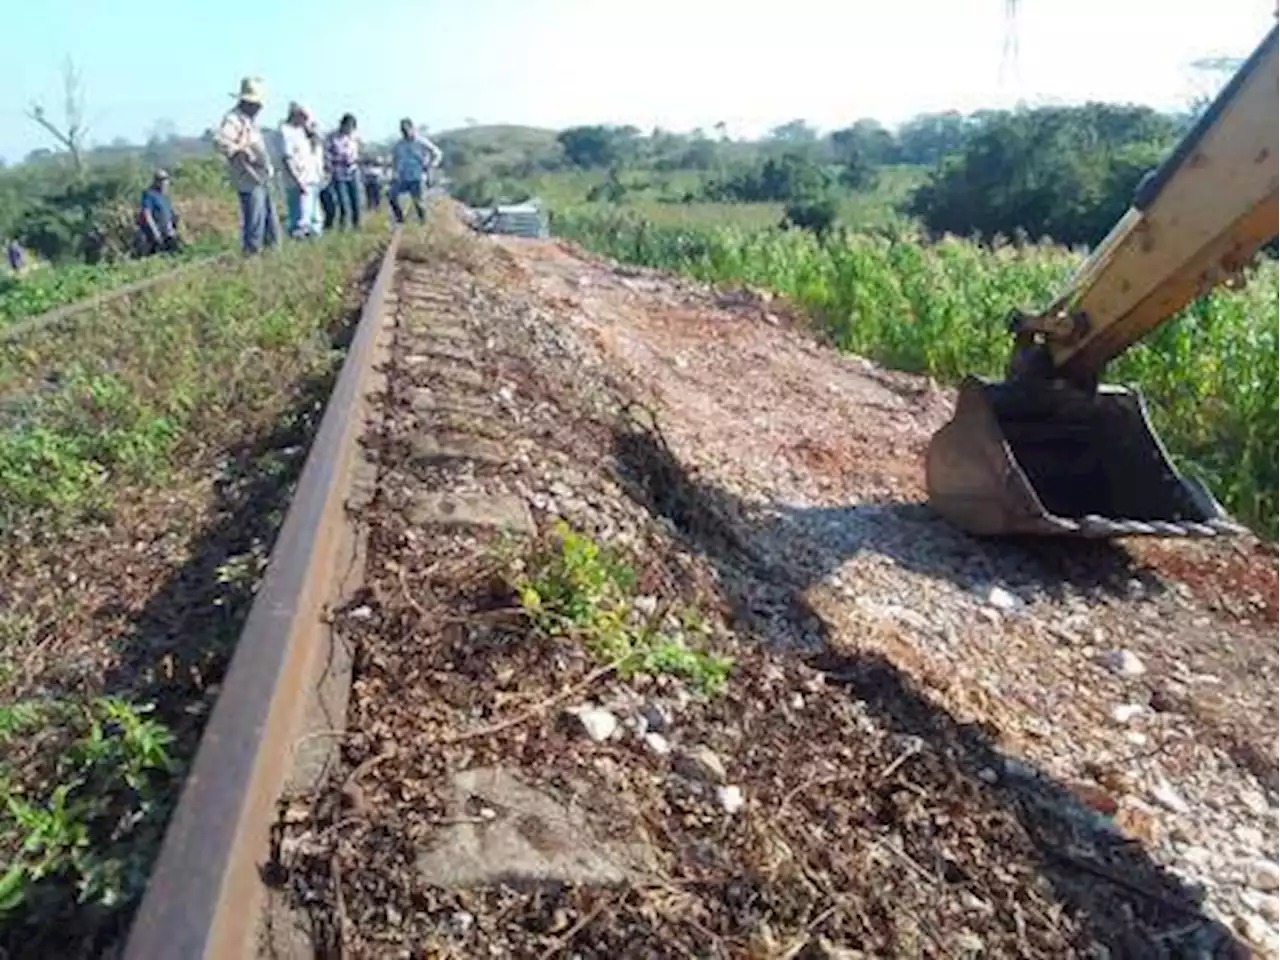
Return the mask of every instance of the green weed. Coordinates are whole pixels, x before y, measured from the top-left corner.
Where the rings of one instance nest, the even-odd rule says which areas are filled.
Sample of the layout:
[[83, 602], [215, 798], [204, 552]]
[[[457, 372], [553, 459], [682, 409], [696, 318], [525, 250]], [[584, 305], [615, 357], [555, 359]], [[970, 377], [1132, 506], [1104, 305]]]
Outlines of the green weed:
[[[172, 467], [261, 412], [284, 407], [297, 384], [329, 373], [342, 359], [329, 340], [332, 324], [341, 313], [350, 277], [384, 239], [376, 233], [363, 233], [330, 237], [322, 245], [292, 245], [262, 261], [245, 261], [230, 270], [199, 270], [185, 283], [143, 293], [126, 306], [109, 307], [66, 330], [43, 332], [0, 347], [0, 382], [12, 398], [7, 416], [0, 416], [0, 532], [20, 524], [72, 522], [92, 511], [109, 508], [123, 488], [162, 486]], [[49, 370], [58, 371], [50, 386]]]
[[557, 525], [554, 544], [529, 560], [514, 582], [522, 607], [540, 630], [549, 635], [579, 639], [599, 660], [618, 663], [617, 672], [625, 678], [640, 673], [673, 675], [687, 680], [706, 694], [722, 692], [732, 669], [731, 659], [702, 651], [692, 644], [704, 640], [709, 630], [695, 611], [683, 611], [683, 616], [645, 616], [636, 607], [634, 571], [615, 553], [561, 522]]
[[161, 791], [174, 767], [168, 751], [173, 738], [168, 728], [148, 716], [152, 707], [112, 697], [99, 697], [85, 703], [66, 701], [20, 701], [0, 709], [0, 744], [10, 748], [18, 737], [38, 737], [39, 731], [56, 730], [60, 741], [56, 751], [6, 750], [6, 760], [0, 766], [0, 852], [6, 860], [0, 879], [0, 918], [35, 899], [45, 904], [73, 899], [76, 903], [112, 907], [137, 895], [145, 884], [148, 849], [137, 844], [139, 835], [150, 835], [154, 842], [166, 812]]

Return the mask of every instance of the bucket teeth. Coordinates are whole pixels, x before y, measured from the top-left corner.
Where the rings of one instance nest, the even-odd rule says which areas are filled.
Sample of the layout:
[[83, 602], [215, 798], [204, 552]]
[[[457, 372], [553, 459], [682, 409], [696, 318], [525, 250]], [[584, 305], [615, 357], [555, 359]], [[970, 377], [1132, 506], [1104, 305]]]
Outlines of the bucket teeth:
[[969, 377], [960, 386], [954, 417], [932, 439], [925, 463], [930, 502], [944, 517], [970, 533], [992, 536], [1023, 534], [1101, 539], [1131, 536], [1193, 537], [1204, 538], [1245, 533], [1201, 483], [1178, 472], [1151, 425], [1144, 402], [1138, 392], [1105, 384], [1088, 392], [1064, 383], [1017, 380], [998, 383]]
[[1206, 523], [1191, 522], [1187, 521], [1182, 524], [1191, 536], [1206, 538], [1216, 537], [1218, 531], [1212, 526]]

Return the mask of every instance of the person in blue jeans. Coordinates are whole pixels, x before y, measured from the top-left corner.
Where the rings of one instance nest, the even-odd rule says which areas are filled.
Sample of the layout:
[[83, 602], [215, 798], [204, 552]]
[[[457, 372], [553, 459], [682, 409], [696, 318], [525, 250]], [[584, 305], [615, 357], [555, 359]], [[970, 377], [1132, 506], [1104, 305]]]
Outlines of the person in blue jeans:
[[411, 119], [407, 117], [400, 122], [401, 139], [397, 141], [392, 151], [393, 183], [388, 198], [396, 223], [404, 223], [404, 217], [399, 198], [404, 193], [408, 193], [413, 200], [416, 213], [420, 222], [425, 222], [425, 212], [422, 200], [424, 179], [431, 167], [439, 165], [442, 158], [442, 151], [427, 138], [418, 135]]
[[278, 243], [278, 229], [275, 209], [269, 190], [274, 170], [262, 132], [256, 119], [263, 105], [261, 81], [256, 78], [245, 78], [242, 82], [236, 105], [223, 119], [214, 137], [214, 148], [228, 160], [231, 177], [239, 196], [242, 218], [242, 245], [245, 254], [255, 254]]
[[341, 119], [338, 129], [329, 135], [326, 141], [326, 164], [329, 171], [332, 201], [336, 209], [338, 226], [358, 229], [360, 218], [359, 183], [359, 168], [360, 142], [356, 135], [356, 118], [348, 112]]

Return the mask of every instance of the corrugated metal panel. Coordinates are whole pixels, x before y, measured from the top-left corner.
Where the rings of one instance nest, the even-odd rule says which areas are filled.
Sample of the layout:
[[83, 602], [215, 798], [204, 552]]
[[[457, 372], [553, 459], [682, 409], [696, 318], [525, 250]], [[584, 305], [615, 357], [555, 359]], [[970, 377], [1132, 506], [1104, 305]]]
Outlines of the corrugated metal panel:
[[505, 205], [489, 208], [473, 209], [474, 225], [483, 232], [500, 233], [535, 238], [544, 238], [549, 236], [549, 227], [545, 213], [537, 202], [529, 202], [523, 204]]

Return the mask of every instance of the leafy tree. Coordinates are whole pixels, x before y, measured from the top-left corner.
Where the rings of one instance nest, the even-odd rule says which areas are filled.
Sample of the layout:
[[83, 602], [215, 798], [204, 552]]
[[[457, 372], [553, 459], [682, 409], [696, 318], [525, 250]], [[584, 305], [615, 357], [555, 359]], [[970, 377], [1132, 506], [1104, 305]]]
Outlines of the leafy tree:
[[1096, 243], [1125, 210], [1141, 177], [1171, 145], [1177, 129], [1174, 119], [1144, 107], [1090, 104], [1080, 107], [1047, 108], [994, 115], [968, 137], [959, 153], [945, 159], [933, 176], [913, 195], [908, 208], [932, 231], [991, 237], [1023, 232], [1034, 237], [1048, 236], [1067, 244]]
[[860, 155], [860, 159], [874, 165], [881, 165], [894, 162], [897, 158], [898, 149], [894, 136], [877, 121], [873, 119], [860, 119], [849, 127], [833, 132], [830, 137], [835, 156], [838, 161], [846, 164], [856, 155]]
[[572, 127], [560, 132], [556, 138], [568, 159], [573, 165], [586, 168], [607, 167], [635, 157], [639, 130], [633, 126], [614, 127], [602, 125]]
[[741, 202], [785, 202], [822, 194], [831, 186], [831, 176], [824, 168], [805, 154], [790, 152], [778, 157], [770, 157], [758, 164], [744, 169], [726, 180], [713, 182], [703, 191], [708, 199]]
[[842, 163], [838, 177], [840, 184], [854, 191], [863, 191], [871, 189], [875, 186], [878, 180], [878, 168], [863, 152], [857, 151], [847, 155]]
[[967, 118], [955, 111], [919, 115], [901, 125], [897, 133], [899, 158], [902, 162], [925, 165], [934, 165], [945, 156], [959, 150], [968, 136], [980, 124], [975, 118]]
[[837, 218], [837, 205], [831, 194], [822, 194], [797, 199], [786, 206], [783, 223], [784, 227], [792, 226], [809, 230], [821, 236], [827, 235], [834, 226]]
[[774, 127], [770, 132], [771, 139], [777, 142], [790, 145], [809, 144], [814, 143], [817, 139], [816, 131], [802, 119], [797, 119]]

